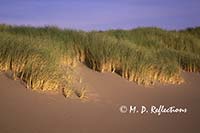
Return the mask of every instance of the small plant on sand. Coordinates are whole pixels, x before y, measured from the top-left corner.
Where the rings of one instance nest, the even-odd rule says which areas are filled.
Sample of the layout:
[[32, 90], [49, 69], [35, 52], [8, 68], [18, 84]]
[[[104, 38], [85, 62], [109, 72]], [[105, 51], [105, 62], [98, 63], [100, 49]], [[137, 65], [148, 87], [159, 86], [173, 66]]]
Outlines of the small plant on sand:
[[72, 97], [73, 93], [74, 95], [74, 90], [70, 88], [62, 88], [62, 93], [64, 97], [68, 98]]
[[86, 94], [87, 92], [86, 88], [84, 87], [79, 90], [77, 89], [75, 92], [76, 95], [82, 100], [87, 99], [88, 98]]

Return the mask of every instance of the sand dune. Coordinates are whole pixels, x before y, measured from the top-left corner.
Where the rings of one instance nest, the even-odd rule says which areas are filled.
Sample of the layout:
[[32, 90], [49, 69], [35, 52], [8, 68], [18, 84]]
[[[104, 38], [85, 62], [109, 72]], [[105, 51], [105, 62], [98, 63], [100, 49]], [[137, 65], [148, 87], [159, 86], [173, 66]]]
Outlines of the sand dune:
[[[46, 94], [34, 92], [26, 88], [18, 81], [14, 81], [3, 73], [0, 74], [0, 98], [1, 96], [0, 105], [0, 133], [78, 133], [134, 133], [132, 132], [141, 133], [196, 133], [200, 132], [199, 124], [198, 123], [200, 119], [199, 116], [200, 107], [199, 103], [200, 99], [199, 94], [200, 96], [200, 74], [188, 73], [184, 72], [183, 75], [186, 81], [184, 84], [178, 85], [163, 85], [159, 84], [149, 87], [139, 86], [134, 83], [128, 81], [113, 73], [99, 73], [89, 69], [85, 65], [78, 68], [84, 84], [89, 88], [88, 91], [90, 97], [88, 102], [80, 102], [80, 100], [70, 100], [65, 98], [59, 94]], [[119, 108], [122, 105], [135, 105], [139, 107], [143, 105], [147, 107], [153, 105], [157, 106], [161, 105], [170, 106], [175, 106], [181, 108], [187, 108], [189, 112], [185, 113], [162, 114], [159, 116], [155, 114], [139, 114], [120, 113]]]

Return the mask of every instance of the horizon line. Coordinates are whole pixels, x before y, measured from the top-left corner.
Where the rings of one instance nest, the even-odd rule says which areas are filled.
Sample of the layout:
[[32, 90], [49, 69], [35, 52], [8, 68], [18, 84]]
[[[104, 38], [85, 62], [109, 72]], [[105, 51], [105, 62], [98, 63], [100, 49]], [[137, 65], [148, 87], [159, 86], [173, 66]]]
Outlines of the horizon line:
[[55, 24], [45, 24], [39, 25], [35, 24], [37, 25], [31, 24], [12, 24], [8, 23], [0, 22], [0, 25], [3, 25], [17, 27], [29, 27], [38, 28], [53, 27], [57, 28], [61, 30], [69, 30], [82, 31], [86, 32], [99, 31], [103, 31], [118, 30], [132, 30], [142, 28], [156, 28], [168, 31], [179, 31], [188, 29], [192, 28], [196, 28], [200, 27], [200, 25], [196, 26], [191, 26], [180, 28], [166, 28], [159, 26], [138, 26], [130, 28], [116, 28], [118, 27], [114, 28], [98, 29], [88, 29], [88, 30], [81, 28], [66, 27], [57, 25]]

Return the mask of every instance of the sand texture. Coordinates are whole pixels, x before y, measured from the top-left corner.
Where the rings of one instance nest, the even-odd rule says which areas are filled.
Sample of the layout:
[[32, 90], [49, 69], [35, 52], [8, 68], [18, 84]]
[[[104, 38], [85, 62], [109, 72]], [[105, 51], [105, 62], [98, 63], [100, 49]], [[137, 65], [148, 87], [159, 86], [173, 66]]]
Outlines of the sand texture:
[[[15, 81], [9, 78], [9, 76], [4, 73], [0, 73], [0, 133], [135, 133], [196, 133], [200, 132], [200, 128], [199, 124], [200, 118], [200, 74], [182, 72], [185, 79], [185, 83], [178, 85], [165, 85], [157, 84], [154, 86], [148, 87], [140, 86], [128, 81], [113, 73], [98, 73], [82, 65], [78, 70], [84, 84], [87, 86], [88, 90], [89, 101], [85, 102], [80, 102], [80, 100], [70, 100], [59, 94], [49, 94], [34, 92], [29, 89], [25, 88], [23, 84], [18, 80]], [[157, 106], [162, 105], [169, 106], [184, 107], [188, 109], [188, 113], [172, 114], [162, 114], [159, 116], [155, 114], [138, 114], [120, 113], [119, 108], [122, 105], [135, 105], [139, 107], [143, 105], [147, 107], [153, 105]]]

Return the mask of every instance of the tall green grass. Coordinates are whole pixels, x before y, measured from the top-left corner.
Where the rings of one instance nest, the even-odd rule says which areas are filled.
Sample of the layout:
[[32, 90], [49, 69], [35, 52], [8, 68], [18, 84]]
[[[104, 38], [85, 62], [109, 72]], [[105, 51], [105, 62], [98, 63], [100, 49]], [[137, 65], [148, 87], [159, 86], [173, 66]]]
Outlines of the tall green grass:
[[68, 82], [71, 75], [65, 71], [76, 70], [74, 67], [77, 62], [81, 62], [93, 69], [100, 72], [114, 72], [131, 81], [141, 84], [149, 85], [158, 82], [165, 83], [178, 84], [183, 82], [183, 78], [181, 76], [181, 71], [196, 72], [200, 72], [200, 39], [199, 28], [189, 29], [178, 31], [168, 31], [157, 28], [139, 28], [131, 30], [112, 30], [101, 32], [97, 31], [87, 32], [63, 29], [63, 30], [56, 27], [32, 27], [20, 26], [0, 25], [0, 70], [5, 71], [12, 70], [14, 78], [20, 78], [26, 82], [28, 86], [34, 89], [53, 90], [51, 89], [69, 88]]
[[28, 38], [29, 39], [19, 36], [15, 36], [5, 33], [0, 33], [0, 69], [3, 71], [7, 71], [11, 70], [13, 73], [13, 77], [14, 79], [19, 78], [23, 80], [27, 83], [27, 86], [33, 89], [39, 89], [48, 90], [57, 89], [58, 87], [58, 82], [57, 80], [59, 75], [58, 74], [56, 65], [58, 65], [57, 62], [57, 58], [58, 54], [56, 55], [52, 55], [56, 53], [54, 52], [53, 52], [49, 49], [44, 49], [38, 44], [45, 43], [46, 46], [46, 41], [37, 40], [37, 39], [33, 41]]

